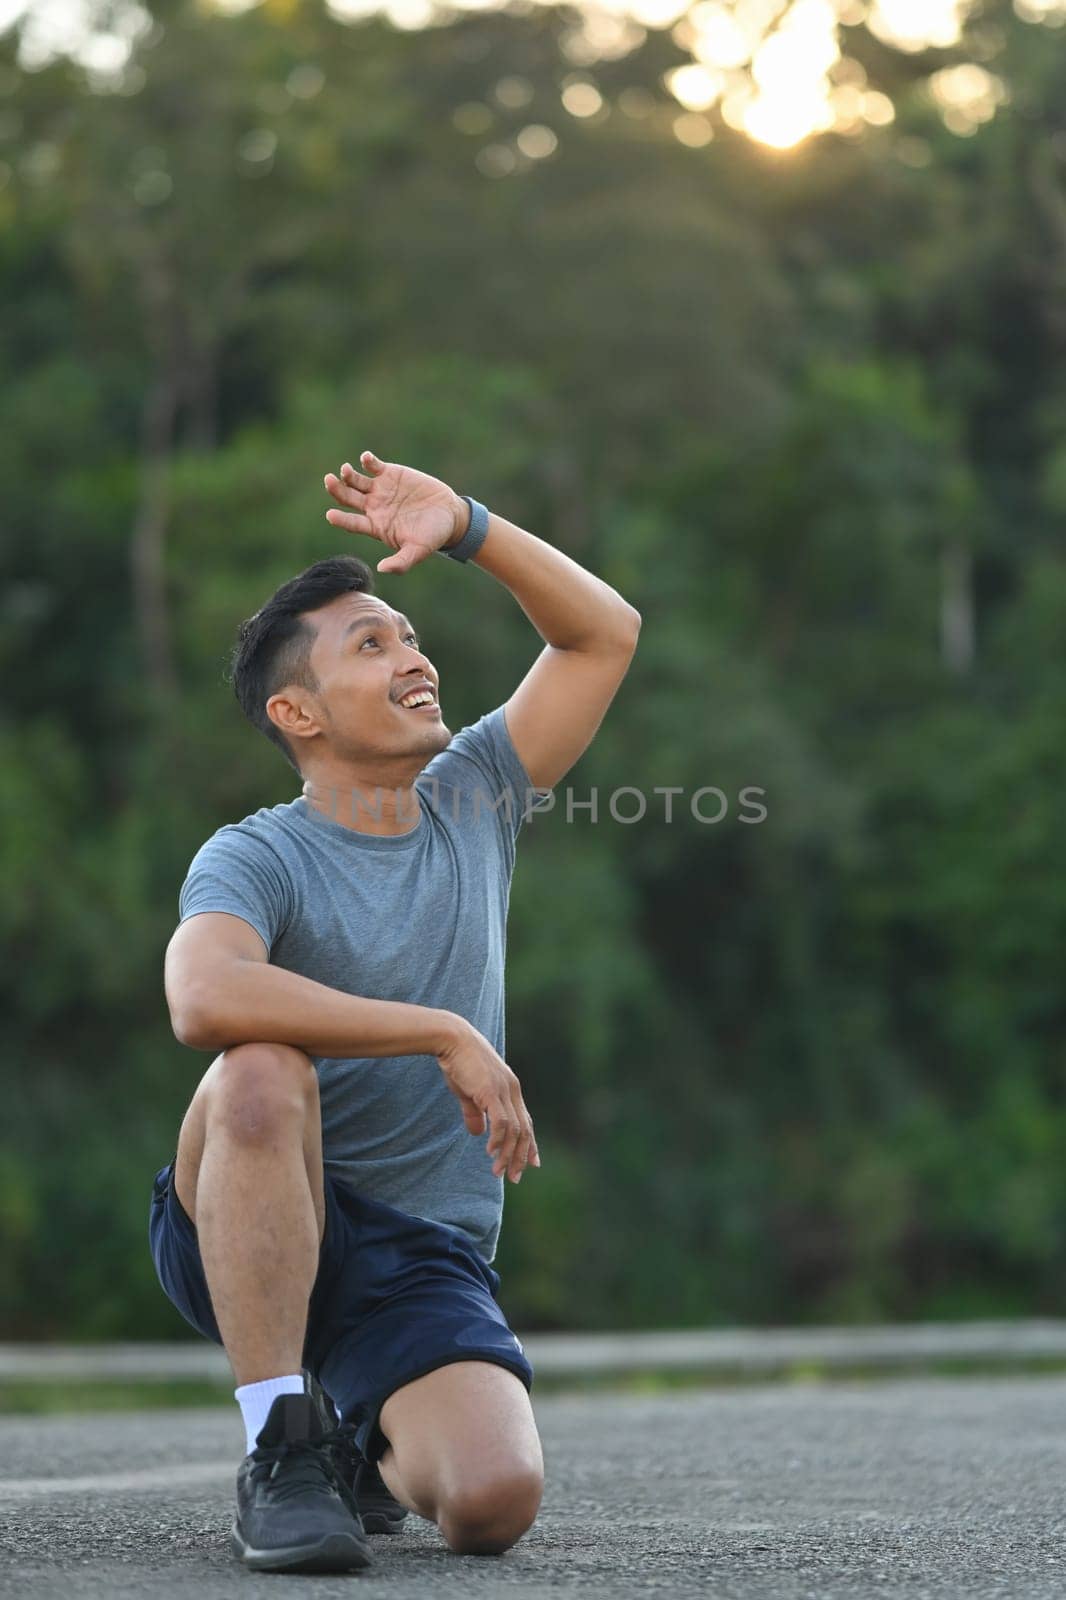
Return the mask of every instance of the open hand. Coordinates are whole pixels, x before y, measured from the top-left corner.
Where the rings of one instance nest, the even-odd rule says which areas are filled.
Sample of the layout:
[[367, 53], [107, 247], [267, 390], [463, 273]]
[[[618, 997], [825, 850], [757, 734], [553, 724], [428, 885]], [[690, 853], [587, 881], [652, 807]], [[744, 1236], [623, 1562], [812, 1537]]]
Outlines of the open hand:
[[377, 573], [403, 573], [446, 545], [458, 541], [470, 517], [467, 505], [443, 481], [398, 463], [384, 463], [367, 450], [359, 458], [365, 472], [359, 473], [348, 463], [343, 464], [340, 474], [326, 473], [324, 481], [327, 490], [344, 510], [328, 509], [326, 520], [351, 532], [367, 534], [392, 548], [397, 553], [377, 563]]
[[449, 1089], [459, 1099], [466, 1128], [476, 1136], [491, 1130], [486, 1148], [495, 1178], [505, 1174], [518, 1184], [527, 1165], [541, 1166], [532, 1119], [525, 1104], [519, 1079], [481, 1032], [455, 1015], [452, 1019], [454, 1031], [437, 1058]]

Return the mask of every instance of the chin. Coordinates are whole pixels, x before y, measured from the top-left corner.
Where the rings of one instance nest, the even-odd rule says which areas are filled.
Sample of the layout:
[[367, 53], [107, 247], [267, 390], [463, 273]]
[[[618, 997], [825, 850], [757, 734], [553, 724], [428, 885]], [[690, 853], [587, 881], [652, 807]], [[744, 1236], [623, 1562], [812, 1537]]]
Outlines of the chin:
[[452, 736], [450, 731], [441, 719], [423, 728], [412, 730], [410, 748], [414, 750], [423, 751], [428, 748], [445, 747], [450, 741]]

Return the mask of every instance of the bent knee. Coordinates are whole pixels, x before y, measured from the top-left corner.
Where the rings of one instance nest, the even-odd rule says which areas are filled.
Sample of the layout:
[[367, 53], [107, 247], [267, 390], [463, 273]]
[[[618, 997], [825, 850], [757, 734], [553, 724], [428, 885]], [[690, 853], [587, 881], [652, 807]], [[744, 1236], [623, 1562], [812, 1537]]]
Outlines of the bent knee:
[[527, 1532], [535, 1520], [543, 1493], [543, 1474], [533, 1469], [523, 1469], [484, 1483], [473, 1482], [462, 1486], [447, 1497], [439, 1509], [438, 1525], [450, 1548], [459, 1554], [499, 1554], [511, 1547]]
[[238, 1142], [252, 1144], [269, 1143], [290, 1132], [300, 1134], [311, 1105], [317, 1105], [317, 1075], [307, 1054], [292, 1046], [270, 1043], [247, 1043], [227, 1049], [216, 1061], [207, 1101], [207, 1128], [221, 1131]]

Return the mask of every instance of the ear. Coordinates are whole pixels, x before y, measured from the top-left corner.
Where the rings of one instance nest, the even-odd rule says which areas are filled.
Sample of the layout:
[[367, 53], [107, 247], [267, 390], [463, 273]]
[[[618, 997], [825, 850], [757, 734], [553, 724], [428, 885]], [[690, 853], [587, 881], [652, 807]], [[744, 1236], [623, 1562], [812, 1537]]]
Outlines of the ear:
[[309, 737], [321, 731], [322, 725], [316, 716], [313, 700], [304, 697], [305, 692], [286, 690], [277, 692], [268, 699], [265, 709], [269, 718], [287, 739], [300, 739]]

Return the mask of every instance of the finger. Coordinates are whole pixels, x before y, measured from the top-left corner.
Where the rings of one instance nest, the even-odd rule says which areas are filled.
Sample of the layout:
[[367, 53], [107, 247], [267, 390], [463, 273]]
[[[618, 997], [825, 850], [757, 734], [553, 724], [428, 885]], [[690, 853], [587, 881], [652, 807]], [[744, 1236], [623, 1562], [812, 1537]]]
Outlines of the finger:
[[530, 1163], [537, 1168], [541, 1165], [539, 1149], [534, 1128], [530, 1117], [529, 1122], [530, 1141], [529, 1158]]
[[487, 1153], [494, 1159], [501, 1146], [505, 1135], [506, 1115], [498, 1102], [496, 1107], [489, 1111], [490, 1134], [486, 1146]]
[[486, 1131], [486, 1115], [471, 1098], [460, 1096], [460, 1101], [464, 1122], [469, 1132], [478, 1137]]
[[508, 1169], [508, 1175], [513, 1183], [518, 1183], [529, 1160], [532, 1141], [532, 1128], [522, 1128]]
[[360, 491], [355, 487], [348, 484], [335, 474], [327, 473], [324, 477], [324, 483], [327, 490], [340, 504], [359, 511], [364, 511], [366, 506], [366, 494]]
[[407, 544], [399, 549], [395, 555], [386, 558], [377, 565], [376, 570], [380, 573], [392, 573], [401, 574], [408, 571], [432, 553], [423, 547]]
[[[511, 1170], [512, 1181], [518, 1181], [522, 1171], [536, 1153], [536, 1142], [532, 1119], [525, 1105], [520, 1088], [516, 1082], [514, 1093], [512, 1097], [519, 1123], [520, 1136]], [[514, 1176], [517, 1168], [518, 1177]]]
[[354, 469], [350, 463], [345, 462], [342, 466], [340, 475], [349, 486], [364, 493], [369, 492], [373, 487], [374, 482], [373, 478], [361, 475]]
[[489, 1153], [493, 1158], [493, 1175], [499, 1177], [509, 1165], [521, 1128], [508, 1107], [501, 1101], [495, 1114], [491, 1116], [492, 1132], [487, 1148]]
[[330, 508], [325, 514], [326, 520], [333, 525], [354, 533], [372, 533], [372, 528], [369, 519], [365, 516]]
[[376, 475], [385, 470], [386, 464], [369, 451], [363, 451], [360, 456], [360, 461], [364, 469]]

